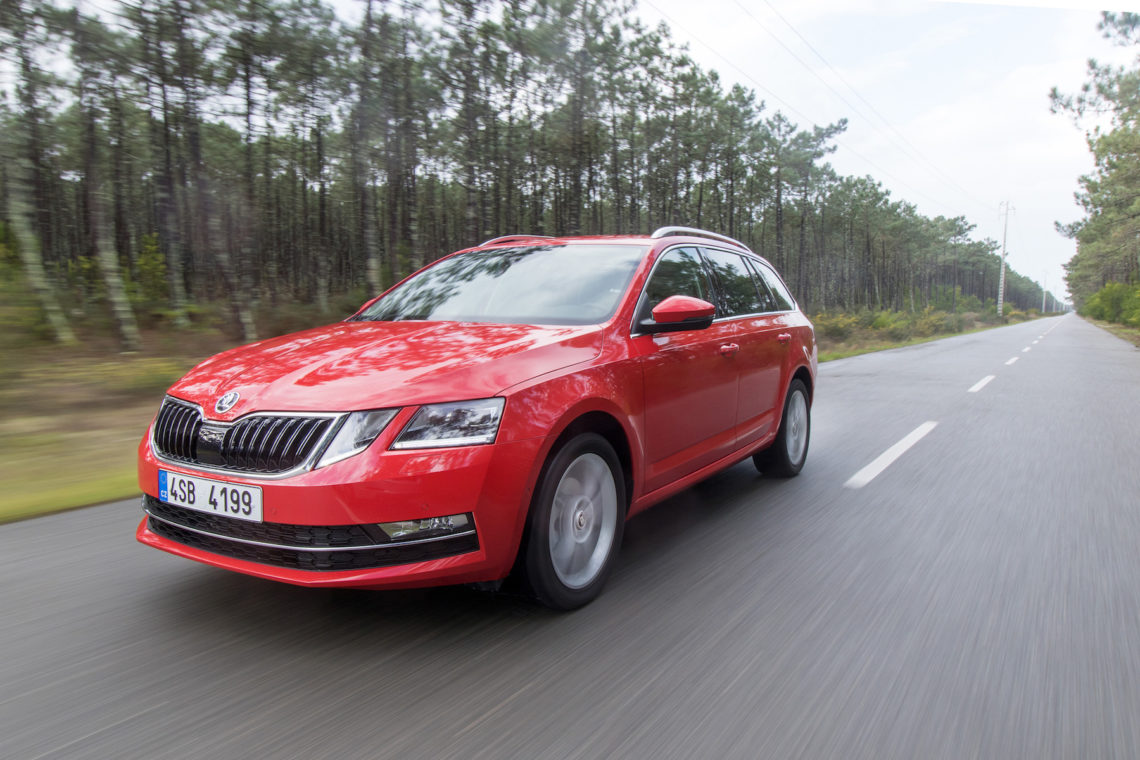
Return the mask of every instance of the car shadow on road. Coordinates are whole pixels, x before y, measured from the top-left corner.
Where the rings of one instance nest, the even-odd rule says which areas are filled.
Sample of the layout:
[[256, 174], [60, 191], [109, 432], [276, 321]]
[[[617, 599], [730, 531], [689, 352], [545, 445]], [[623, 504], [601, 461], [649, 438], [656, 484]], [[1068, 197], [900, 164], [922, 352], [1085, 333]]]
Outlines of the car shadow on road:
[[[319, 630], [323, 638], [340, 634], [350, 639], [363, 628], [374, 633], [394, 629], [438, 630], [459, 624], [467, 626], [495, 624], [543, 628], [566, 617], [533, 604], [511, 580], [495, 594], [463, 587], [381, 591], [303, 588], [187, 563], [175, 581], [156, 585], [147, 600], [154, 623], [183, 629], [201, 626], [218, 634], [219, 627], [233, 632], [264, 636], [292, 630], [301, 635]], [[677, 564], [695, 561], [686, 549], [696, 540], [707, 542], [738, 529], [742, 513], [753, 523], [765, 520], [765, 512], [773, 508], [770, 497], [781, 482], [762, 479], [748, 461], [724, 471], [638, 515], [627, 523], [622, 549], [610, 585], [599, 600], [575, 614], [594, 614], [607, 607], [607, 596], [629, 583], [639, 583], [666, 568], [678, 573]]]

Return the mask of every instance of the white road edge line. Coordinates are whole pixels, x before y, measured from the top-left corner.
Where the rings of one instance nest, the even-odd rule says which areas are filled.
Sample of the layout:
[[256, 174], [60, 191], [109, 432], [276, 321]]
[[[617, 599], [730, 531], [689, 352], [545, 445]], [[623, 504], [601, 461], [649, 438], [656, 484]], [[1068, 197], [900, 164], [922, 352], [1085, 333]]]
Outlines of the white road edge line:
[[881, 473], [903, 454], [935, 428], [939, 424], [935, 421], [926, 421], [897, 443], [891, 447], [869, 464], [857, 472], [843, 485], [847, 488], [858, 489], [865, 486]]
[[969, 388], [967, 392], [972, 393], [977, 393], [991, 381], [995, 379], [996, 375], [988, 375]]
[[1017, 361], [1019, 357], [1014, 357], [1010, 358], [1005, 364], [1008, 366], [1013, 364]]

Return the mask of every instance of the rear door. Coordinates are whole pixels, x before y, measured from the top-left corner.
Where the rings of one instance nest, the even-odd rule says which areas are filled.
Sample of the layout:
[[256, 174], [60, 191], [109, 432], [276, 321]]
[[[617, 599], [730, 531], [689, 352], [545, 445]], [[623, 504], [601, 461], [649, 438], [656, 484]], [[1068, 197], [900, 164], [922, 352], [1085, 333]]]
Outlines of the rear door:
[[788, 342], [776, 300], [763, 282], [754, 276], [745, 256], [725, 250], [706, 248], [704, 252], [725, 296], [725, 316], [731, 318], [736, 327], [735, 342], [740, 348], [735, 358], [739, 373], [738, 400], [736, 418], [736, 448], [744, 447], [774, 433], [782, 384], [782, 368], [787, 364]]

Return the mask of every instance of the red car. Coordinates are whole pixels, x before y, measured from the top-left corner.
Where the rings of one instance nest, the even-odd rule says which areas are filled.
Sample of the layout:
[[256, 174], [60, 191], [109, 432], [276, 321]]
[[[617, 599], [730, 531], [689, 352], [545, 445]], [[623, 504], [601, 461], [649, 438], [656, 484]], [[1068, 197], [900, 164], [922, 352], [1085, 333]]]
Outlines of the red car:
[[511, 235], [445, 257], [399, 283], [342, 322], [237, 348], [204, 361], [171, 387], [139, 449], [139, 478], [146, 514], [136, 535], [145, 544], [210, 565], [298, 585], [379, 588], [498, 582], [516, 570], [534, 597], [553, 608], [574, 609], [596, 597], [611, 571], [627, 518], [750, 455], [764, 473], [797, 475], [806, 459], [818, 356], [812, 327], [771, 265], [731, 237], [671, 226], [648, 236], [555, 238]]

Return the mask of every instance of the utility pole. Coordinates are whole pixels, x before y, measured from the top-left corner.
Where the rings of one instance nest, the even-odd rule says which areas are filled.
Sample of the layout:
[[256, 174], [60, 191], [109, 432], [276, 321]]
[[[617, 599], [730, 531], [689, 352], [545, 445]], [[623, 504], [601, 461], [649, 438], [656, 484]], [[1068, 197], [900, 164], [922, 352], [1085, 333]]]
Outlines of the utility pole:
[[1000, 318], [1003, 314], [1004, 289], [1005, 279], [1006, 244], [1008, 228], [1008, 218], [1011, 211], [1015, 210], [1008, 200], [1002, 202], [1001, 206], [1004, 217], [1001, 263], [999, 279], [999, 287], [997, 301], [997, 314]]
[[1047, 273], [1043, 275], [1042, 290], [1042, 299], [1041, 314], [1045, 314], [1046, 304], [1046, 293]]

